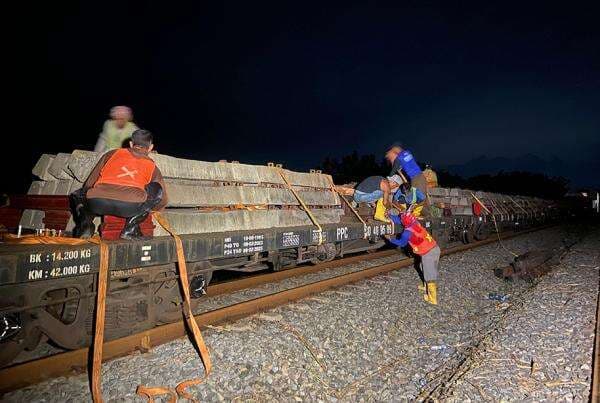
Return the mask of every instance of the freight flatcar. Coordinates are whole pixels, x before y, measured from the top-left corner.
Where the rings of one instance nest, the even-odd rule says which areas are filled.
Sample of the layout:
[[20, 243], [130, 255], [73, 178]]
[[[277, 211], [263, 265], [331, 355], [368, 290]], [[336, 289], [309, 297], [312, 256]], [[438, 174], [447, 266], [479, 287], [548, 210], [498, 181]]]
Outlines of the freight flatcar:
[[[281, 270], [305, 263], [316, 264], [349, 254], [382, 248], [386, 245], [384, 237], [400, 232], [402, 228], [372, 220], [372, 207], [363, 204], [355, 206], [335, 193], [331, 178], [318, 172], [304, 173], [285, 171], [276, 166], [261, 167], [239, 164], [172, 161], [167, 156], [157, 156], [157, 161], [167, 180], [175, 204], [167, 209], [169, 219], [179, 225], [188, 269], [194, 310], [199, 308], [214, 271], [244, 271]], [[77, 349], [91, 344], [100, 249], [95, 244], [71, 245], [26, 245], [2, 243], [0, 247], [0, 367], [11, 365], [24, 350], [31, 351], [46, 342], [63, 349]], [[156, 230], [151, 240], [129, 241], [108, 241], [110, 278], [106, 301], [105, 340], [114, 339], [181, 319], [181, 300], [178, 285], [175, 244], [172, 238]], [[551, 202], [455, 189], [433, 188], [430, 195], [435, 215], [422, 221], [443, 247], [459, 242], [465, 243], [486, 238], [494, 231], [511, 231], [546, 223], [556, 216]], [[55, 201], [85, 179], [86, 170], [97, 157], [88, 152], [74, 152], [40, 160], [34, 169], [41, 181], [32, 187], [52, 189], [50, 193], [36, 192]], [[45, 211], [30, 201], [21, 220], [22, 226], [32, 225], [38, 215], [61, 208], [58, 202]], [[305, 209], [297, 203], [294, 190], [307, 201], [305, 208], [313, 210], [322, 222], [318, 226], [307, 218]], [[86, 164], [81, 163], [81, 153], [88, 159]], [[31, 199], [39, 201], [40, 197], [30, 194]], [[63, 230], [69, 231], [65, 221]]]

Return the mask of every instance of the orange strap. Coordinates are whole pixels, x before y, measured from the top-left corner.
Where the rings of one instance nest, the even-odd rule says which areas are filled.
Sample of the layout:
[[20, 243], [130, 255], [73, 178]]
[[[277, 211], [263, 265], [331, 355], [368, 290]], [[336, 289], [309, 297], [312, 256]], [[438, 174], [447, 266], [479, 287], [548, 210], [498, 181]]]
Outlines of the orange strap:
[[278, 171], [280, 175], [287, 187], [295, 197], [309, 217], [310, 219], [317, 228], [318, 234], [319, 236], [318, 245], [323, 245], [323, 231], [321, 226], [318, 222], [315, 217], [299, 195], [294, 189], [283, 172], [283, 169], [279, 168]]
[[147, 387], [141, 385], [137, 387], [136, 392], [139, 395], [146, 398], [149, 403], [154, 403], [155, 401], [154, 397], [167, 394], [169, 395], [168, 403], [176, 403], [177, 399], [177, 395], [170, 389], [165, 387]]
[[178, 263], [180, 285], [183, 291], [184, 303], [184, 316], [189, 327], [192, 332], [195, 343], [198, 349], [205, 368], [206, 376], [211, 372], [212, 366], [210, 355], [194, 317], [191, 307], [189, 283], [186, 263], [181, 238], [174, 231], [166, 219], [158, 212], [153, 212], [153, 216], [156, 220], [165, 230], [171, 234], [175, 241]]
[[39, 236], [29, 235], [18, 237], [7, 233], [4, 238], [5, 242], [21, 244], [45, 244], [80, 245], [89, 243], [93, 243], [99, 245], [100, 253], [97, 292], [96, 313], [94, 327], [92, 369], [91, 386], [92, 396], [94, 403], [103, 403], [101, 385], [101, 370], [105, 319], [106, 295], [108, 279], [108, 272], [109, 252], [107, 244], [97, 237], [86, 239], [71, 238], [65, 237]]
[[190, 394], [184, 391], [187, 387], [196, 385], [201, 383], [203, 381], [200, 379], [193, 379], [191, 380], [183, 381], [177, 385], [176, 390], [177, 395], [181, 398], [184, 398], [189, 400], [193, 402], [197, 402], [199, 401]]
[[[82, 239], [63, 237], [40, 236], [30, 235], [18, 237], [7, 233], [4, 237], [5, 242], [24, 244], [47, 244], [80, 245], [88, 243], [93, 243], [99, 245], [100, 251], [100, 260], [98, 278], [96, 312], [94, 328], [91, 388], [94, 403], [102, 403], [101, 374], [105, 318], [107, 283], [108, 285], [109, 252], [108, 245], [99, 238]], [[191, 308], [188, 276], [181, 239], [173, 230], [166, 219], [155, 211], [154, 216], [157, 222], [168, 232], [172, 235], [175, 241], [178, 263], [180, 284], [183, 291], [184, 309], [184, 315], [187, 323], [192, 332], [195, 344], [198, 349], [205, 368], [206, 376], [210, 373], [212, 366], [209, 353], [193, 315]], [[139, 385], [135, 393], [147, 398], [149, 402], [154, 402], [154, 396], [165, 394], [171, 395], [169, 402], [176, 402], [176, 395], [171, 389], [159, 387], [147, 387]], [[181, 382], [176, 388], [176, 394], [183, 398], [194, 400], [192, 396], [184, 390], [188, 387], [202, 383], [202, 379], [194, 379]]]
[[93, 243], [100, 244], [100, 238], [96, 238], [84, 239], [65, 237], [57, 236], [40, 236], [32, 234], [30, 235], [23, 235], [19, 237], [13, 234], [4, 234], [2, 241], [15, 244], [51, 244], [74, 245], [80, 245], [89, 243]]
[[99, 239], [92, 238], [90, 241], [99, 245], [100, 251], [100, 264], [98, 276], [98, 283], [94, 337], [93, 344], [92, 379], [92, 396], [94, 403], [103, 403], [101, 385], [101, 372], [103, 348], [105, 320], [106, 297], [108, 278], [108, 270], [109, 254], [108, 245]]
[[[157, 212], [153, 212], [154, 219], [174, 238], [176, 249], [178, 263], [179, 279], [183, 295], [183, 313], [187, 324], [192, 333], [194, 342], [198, 350], [204, 366], [206, 377], [211, 372], [212, 366], [210, 355], [194, 317], [191, 307], [188, 274], [182, 242], [180, 237], [174, 231], [164, 216]], [[137, 388], [136, 393], [141, 396], [146, 397], [150, 403], [154, 401], [153, 396], [160, 395], [167, 393], [171, 396], [170, 402], [174, 402], [175, 394], [171, 389], [163, 387], [148, 387], [141, 385]], [[202, 383], [202, 379], [197, 378], [180, 382], [176, 388], [176, 394], [180, 397], [195, 401], [192, 395], [184, 391], [190, 386]]]

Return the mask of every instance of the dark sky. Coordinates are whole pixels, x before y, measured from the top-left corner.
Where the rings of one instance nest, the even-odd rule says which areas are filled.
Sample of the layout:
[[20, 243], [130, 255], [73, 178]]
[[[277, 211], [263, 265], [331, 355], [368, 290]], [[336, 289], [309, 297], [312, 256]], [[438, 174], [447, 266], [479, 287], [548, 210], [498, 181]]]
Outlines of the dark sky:
[[546, 2], [496, 6], [478, 3], [416, 1], [360, 4], [324, 2], [221, 2], [217, 5], [172, 1], [130, 2], [105, 1], [73, 3], [54, 2], [41, 6], [27, 4], [17, 17], [23, 19], [10, 35], [12, 105], [18, 110], [12, 117], [19, 125], [14, 140], [24, 155], [5, 185], [10, 191], [26, 189], [32, 164], [43, 152], [68, 152], [75, 148], [91, 148], [111, 105], [126, 104], [133, 108], [137, 124], [154, 132], [159, 152], [202, 160], [234, 159], [246, 162], [278, 161], [291, 168], [306, 169], [316, 166], [325, 156], [340, 156], [354, 151], [382, 154], [386, 145], [397, 139], [410, 146], [419, 160], [437, 165], [460, 164], [481, 155], [511, 157], [531, 153], [544, 158], [557, 157], [565, 161], [586, 163], [600, 160], [600, 28], [597, 2]]

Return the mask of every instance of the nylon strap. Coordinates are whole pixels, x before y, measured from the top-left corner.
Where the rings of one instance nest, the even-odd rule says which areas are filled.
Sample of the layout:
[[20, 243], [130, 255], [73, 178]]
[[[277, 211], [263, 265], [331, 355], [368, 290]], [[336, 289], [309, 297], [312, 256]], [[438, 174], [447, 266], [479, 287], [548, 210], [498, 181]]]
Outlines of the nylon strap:
[[[160, 212], [153, 212], [153, 218], [174, 238], [176, 250], [180, 284], [183, 295], [183, 303], [182, 308], [184, 317], [188, 326], [193, 336], [193, 341], [199, 352], [200, 357], [203, 363], [206, 377], [211, 372], [212, 364], [209, 352], [194, 317], [191, 307], [189, 284], [186, 262], [182, 242], [179, 236], [173, 229], [166, 218]], [[136, 390], [137, 395], [147, 398], [148, 403], [154, 403], [155, 397], [167, 394], [169, 395], [168, 403], [175, 403], [178, 397], [198, 402], [193, 396], [185, 391], [187, 387], [202, 383], [204, 379], [198, 378], [181, 381], [175, 388], [175, 392], [171, 389], [167, 387], [148, 387], [144, 385], [139, 385]]]
[[91, 241], [98, 244], [100, 249], [100, 264], [98, 276], [98, 284], [96, 308], [96, 315], [94, 327], [93, 355], [92, 368], [92, 396], [94, 403], [103, 403], [101, 385], [101, 373], [103, 349], [105, 321], [106, 296], [108, 280], [108, 270], [109, 254], [108, 245], [99, 239]]
[[526, 214], [529, 215], [529, 212], [528, 212], [518, 203], [511, 197], [507, 195], [508, 198], [516, 205]]
[[298, 194], [293, 188], [284, 174], [282, 169], [279, 168], [278, 171], [281, 177], [284, 181], [287, 187], [293, 194], [304, 209], [307, 214], [313, 223], [318, 229], [319, 238], [318, 245], [322, 245], [323, 243], [322, 227], [321, 226], [316, 219], [309, 208], [307, 206], [302, 199]]
[[101, 384], [101, 373], [105, 320], [106, 296], [108, 280], [109, 252], [108, 245], [99, 238], [82, 239], [62, 237], [40, 236], [27, 236], [21, 237], [9, 236], [5, 236], [3, 240], [11, 243], [28, 244], [49, 244], [80, 245], [90, 243], [98, 244], [100, 250], [96, 305], [96, 311], [94, 325], [94, 331], [92, 353], [92, 367], [91, 386], [92, 398], [95, 403], [103, 403]]
[[191, 307], [189, 283], [186, 262], [181, 238], [174, 231], [164, 216], [158, 212], [153, 212], [153, 216], [160, 225], [174, 238], [176, 249], [180, 284], [183, 291], [183, 313], [187, 323], [192, 333], [195, 344], [199, 351], [205, 370], [206, 376], [211, 372], [212, 366], [210, 355], [195, 319]]
[[146, 398], [148, 403], [155, 403], [155, 397], [167, 394], [169, 397], [167, 401], [169, 403], [176, 403], [177, 399], [177, 395], [170, 388], [164, 387], [148, 387], [141, 385], [137, 387], [136, 393], [139, 395]]
[[[4, 242], [23, 244], [49, 244], [80, 245], [90, 243], [98, 244], [100, 250], [95, 322], [94, 327], [91, 386], [92, 398], [94, 403], [102, 403], [101, 374], [105, 321], [106, 297], [108, 281], [109, 255], [108, 245], [99, 238], [82, 239], [63, 237], [41, 236], [30, 235], [19, 237], [7, 233], [3, 238]], [[187, 270], [181, 239], [173, 230], [166, 219], [159, 212], [153, 212], [154, 218], [164, 229], [172, 235], [175, 241], [178, 263], [180, 285], [183, 292], [183, 301], [184, 316], [192, 333], [195, 344], [198, 349], [205, 368], [206, 376], [210, 373], [212, 366], [210, 355], [194, 317], [191, 309], [189, 285]], [[187, 387], [201, 383], [202, 379], [194, 379], [184, 381], [178, 384], [174, 393], [170, 388], [160, 387], [148, 387], [141, 385], [136, 390], [137, 394], [147, 398], [149, 402], [154, 402], [154, 397], [165, 394], [169, 394], [169, 403], [176, 402], [177, 396], [195, 401], [194, 397], [184, 391]]]

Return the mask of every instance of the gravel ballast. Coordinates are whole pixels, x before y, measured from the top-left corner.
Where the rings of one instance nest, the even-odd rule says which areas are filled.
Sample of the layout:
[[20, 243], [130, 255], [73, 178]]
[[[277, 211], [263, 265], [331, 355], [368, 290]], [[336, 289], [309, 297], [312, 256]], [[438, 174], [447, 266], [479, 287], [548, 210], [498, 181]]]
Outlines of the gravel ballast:
[[[533, 283], [523, 281], [507, 282], [494, 277], [493, 269], [506, 265], [513, 257], [496, 243], [442, 258], [439, 288], [439, 307], [426, 304], [417, 290], [418, 278], [413, 269], [403, 269], [311, 297], [228, 324], [204, 329], [203, 334], [212, 354], [214, 370], [205, 382], [187, 389], [201, 401], [293, 401], [420, 400], [429, 397], [454, 401], [509, 400], [587, 400], [589, 391], [599, 267], [600, 231], [552, 228], [504, 241], [506, 248], [518, 254], [548, 246], [559, 247], [563, 238], [583, 237], [552, 272]], [[155, 348], [149, 352], [116, 359], [103, 365], [103, 392], [106, 401], [145, 401], [134, 393], [138, 385], [175, 387], [178, 383], [202, 374], [202, 364], [188, 339], [182, 339]], [[5, 401], [89, 401], [90, 397], [87, 375], [62, 377], [4, 395]], [[489, 300], [490, 292], [506, 296], [506, 301]]]

